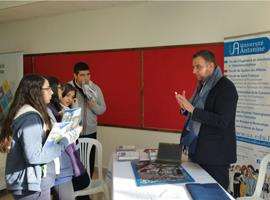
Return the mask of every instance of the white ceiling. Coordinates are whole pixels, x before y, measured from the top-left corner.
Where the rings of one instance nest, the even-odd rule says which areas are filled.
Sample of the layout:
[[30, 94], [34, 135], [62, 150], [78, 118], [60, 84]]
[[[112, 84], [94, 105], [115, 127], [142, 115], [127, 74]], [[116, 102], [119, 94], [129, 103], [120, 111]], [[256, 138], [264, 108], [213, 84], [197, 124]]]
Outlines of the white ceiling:
[[38, 0], [30, 1], [6, 1], [0, 0], [0, 23], [12, 22], [13, 21], [29, 19], [39, 17], [43, 17], [57, 15], [67, 13], [80, 11], [87, 10], [93, 10], [111, 7], [114, 6], [130, 5], [131, 4], [138, 3], [141, 1], [118, 1], [114, 0], [106, 1], [99, 0], [95, 1], [45, 1]]
[[[24, 20], [39, 17], [45, 17], [74, 12], [88, 10], [94, 10], [112, 7], [115, 6], [123, 6], [138, 5], [138, 4], [146, 6], [148, 5], [165, 6], [179, 6], [191, 3], [195, 3], [193, 1], [181, 0], [30, 0], [26, 1], [22, 0], [13, 1], [5, 0], [0, 0], [0, 24], [20, 20]], [[212, 4], [214, 1], [205, 2], [205, 0], [195, 0], [196, 5], [201, 5], [197, 2], [201, 2], [202, 4], [207, 3]], [[228, 5], [234, 2], [239, 2], [239, 0], [228, 1]], [[227, 2], [222, 0], [215, 0], [215, 2]], [[257, 3], [259, 2], [253, 1], [247, 1], [250, 3]], [[242, 4], [246, 0], [240, 0]]]

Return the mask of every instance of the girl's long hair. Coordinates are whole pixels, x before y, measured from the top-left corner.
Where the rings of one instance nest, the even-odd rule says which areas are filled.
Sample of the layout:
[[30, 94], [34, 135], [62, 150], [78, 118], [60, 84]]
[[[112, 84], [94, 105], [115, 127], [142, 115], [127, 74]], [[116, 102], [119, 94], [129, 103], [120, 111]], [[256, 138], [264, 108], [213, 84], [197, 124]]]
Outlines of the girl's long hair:
[[22, 106], [26, 104], [30, 105], [40, 113], [49, 131], [52, 127], [49, 116], [47, 112], [47, 105], [46, 105], [43, 97], [42, 88], [44, 84], [46, 79], [40, 75], [33, 74], [24, 76], [20, 82], [18, 87], [15, 93], [14, 98], [9, 111], [4, 121], [0, 136], [0, 152], [8, 152], [10, 148], [13, 133], [12, 128], [12, 123], [16, 114]]
[[47, 79], [49, 82], [51, 88], [53, 92], [52, 99], [51, 97], [50, 105], [52, 105], [57, 111], [61, 111], [62, 109], [61, 105], [60, 104], [60, 98], [62, 97], [59, 97], [58, 92], [58, 86], [61, 85], [60, 81], [55, 77], [47, 77]]

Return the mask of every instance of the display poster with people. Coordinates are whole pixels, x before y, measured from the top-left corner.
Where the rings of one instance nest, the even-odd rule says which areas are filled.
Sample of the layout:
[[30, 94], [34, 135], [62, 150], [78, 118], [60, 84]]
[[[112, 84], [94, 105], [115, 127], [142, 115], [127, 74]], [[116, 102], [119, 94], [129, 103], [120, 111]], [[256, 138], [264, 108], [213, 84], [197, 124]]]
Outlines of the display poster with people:
[[[270, 39], [270, 32], [236, 37], [226, 38], [224, 42], [224, 74], [233, 81], [237, 89], [239, 97], [237, 106], [236, 121], [237, 153], [237, 163], [231, 166], [230, 171], [230, 181], [229, 192], [235, 197], [251, 196], [255, 189], [261, 160], [265, 155], [270, 153], [270, 79]], [[263, 199], [270, 199], [270, 172], [269, 168], [263, 188]]]

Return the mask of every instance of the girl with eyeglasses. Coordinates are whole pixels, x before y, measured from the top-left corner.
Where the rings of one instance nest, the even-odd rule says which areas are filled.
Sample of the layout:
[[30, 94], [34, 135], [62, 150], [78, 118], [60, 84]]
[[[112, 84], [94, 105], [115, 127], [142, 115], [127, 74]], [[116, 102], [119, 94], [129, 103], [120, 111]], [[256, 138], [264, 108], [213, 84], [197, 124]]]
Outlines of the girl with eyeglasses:
[[33, 199], [42, 200], [50, 200], [50, 190], [54, 183], [55, 179], [55, 169], [53, 160], [61, 155], [61, 151], [67, 147], [71, 141], [72, 138], [64, 137], [57, 143], [53, 143], [49, 146], [43, 146], [50, 132], [52, 125], [50, 118], [47, 112], [47, 106], [50, 102], [53, 93], [47, 79], [41, 76], [32, 74], [34, 75], [26, 75], [20, 82], [15, 94], [15, 96], [3, 125], [0, 136], [0, 151], [7, 153], [5, 176], [7, 188], [12, 194], [14, 199], [27, 200]]

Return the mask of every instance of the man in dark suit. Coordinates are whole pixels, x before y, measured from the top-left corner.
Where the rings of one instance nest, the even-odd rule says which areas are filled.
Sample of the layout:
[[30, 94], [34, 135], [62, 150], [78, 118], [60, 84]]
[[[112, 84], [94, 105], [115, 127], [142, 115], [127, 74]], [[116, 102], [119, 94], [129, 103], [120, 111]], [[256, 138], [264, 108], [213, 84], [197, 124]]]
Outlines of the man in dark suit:
[[190, 101], [186, 99], [184, 90], [181, 94], [175, 93], [175, 96], [181, 108], [182, 114], [186, 115], [187, 119], [184, 126], [180, 142], [184, 147], [188, 149], [189, 157], [192, 161], [197, 163], [204, 169], [222, 186], [227, 190], [229, 183], [229, 165], [236, 162], [236, 146], [235, 123], [235, 119], [238, 96], [235, 86], [229, 79], [222, 75], [220, 68], [216, 65], [215, 57], [213, 53], [207, 50], [202, 50], [193, 55], [193, 71], [198, 81], [198, 85]]

